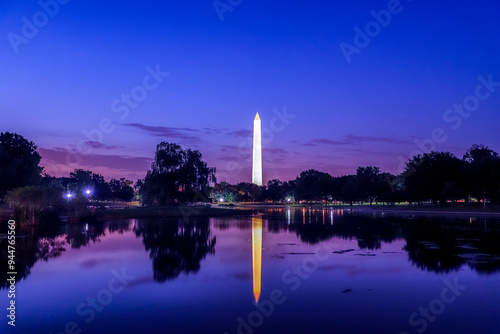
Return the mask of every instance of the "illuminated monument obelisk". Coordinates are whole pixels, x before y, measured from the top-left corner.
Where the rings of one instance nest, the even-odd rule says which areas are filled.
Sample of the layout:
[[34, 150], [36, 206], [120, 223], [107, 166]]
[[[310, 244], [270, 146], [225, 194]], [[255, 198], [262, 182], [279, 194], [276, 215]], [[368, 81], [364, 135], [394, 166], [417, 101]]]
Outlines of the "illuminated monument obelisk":
[[252, 183], [262, 187], [262, 156], [261, 133], [261, 121], [258, 113], [257, 113], [254, 120], [253, 144], [253, 154], [252, 177]]
[[255, 302], [258, 303], [261, 291], [261, 285], [262, 247], [262, 217], [252, 217], [252, 258], [253, 280], [253, 290]]

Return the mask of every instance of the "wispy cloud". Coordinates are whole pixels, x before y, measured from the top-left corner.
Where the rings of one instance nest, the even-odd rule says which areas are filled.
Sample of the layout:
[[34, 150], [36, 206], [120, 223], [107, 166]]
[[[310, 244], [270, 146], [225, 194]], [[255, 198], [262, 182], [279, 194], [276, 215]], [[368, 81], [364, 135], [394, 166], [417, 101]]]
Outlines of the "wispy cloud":
[[276, 155], [287, 155], [291, 153], [293, 153], [289, 151], [281, 148], [266, 148], [263, 150], [267, 153], [265, 154]]
[[234, 145], [222, 145], [221, 147], [220, 145], [220, 150], [224, 152], [228, 152], [238, 150], [238, 147]]
[[252, 130], [241, 129], [241, 130], [230, 132], [226, 133], [229, 135], [237, 137], [242, 137], [246, 138], [252, 136], [253, 134]]
[[182, 139], [190, 141], [197, 141], [201, 140], [199, 136], [193, 135], [201, 132], [200, 130], [189, 128], [179, 128], [160, 126], [152, 126], [136, 123], [128, 123], [123, 125], [124, 126], [141, 130], [147, 133], [152, 136], [156, 137], [167, 138], [175, 138]]
[[248, 138], [252, 136], [253, 132], [252, 130], [240, 129], [242, 130], [232, 131], [226, 128], [206, 127], [199, 129], [185, 127], [181, 128], [162, 126], [155, 126], [137, 123], [127, 123], [122, 126], [139, 130], [144, 132], [151, 136], [166, 139], [177, 139], [193, 144], [207, 141], [207, 135], [212, 136], [228, 136], [240, 138]]
[[98, 141], [85, 141], [84, 144], [89, 146], [93, 148], [98, 148], [111, 150], [115, 149], [124, 148], [124, 146], [114, 145], [104, 144]]
[[[152, 158], [118, 155], [89, 154], [83, 156], [82, 164], [77, 168], [89, 168], [101, 166], [102, 167], [107, 167], [112, 169], [121, 170], [142, 171], [145, 173], [150, 166]], [[55, 147], [50, 149], [38, 148], [38, 150], [43, 159], [55, 163], [67, 165], [67, 157], [71, 152], [64, 148]]]
[[338, 140], [334, 140], [325, 138], [313, 139], [302, 145], [306, 146], [329, 145], [339, 146], [346, 145], [356, 145], [364, 143], [374, 143], [374, 142], [390, 144], [407, 144], [410, 142], [399, 138], [389, 137], [365, 136], [361, 136], [350, 134], [346, 134], [342, 139]]
[[220, 151], [224, 152], [228, 152], [241, 155], [245, 155], [252, 152], [252, 147], [250, 146], [239, 146], [241, 147], [234, 145], [223, 145], [221, 146], [220, 147]]
[[217, 157], [217, 160], [226, 161], [238, 161], [238, 157], [231, 155], [222, 155]]
[[217, 134], [225, 133], [229, 131], [229, 129], [225, 128], [214, 128], [204, 127], [206, 128], [202, 128], [202, 130], [204, 133], [211, 134]]

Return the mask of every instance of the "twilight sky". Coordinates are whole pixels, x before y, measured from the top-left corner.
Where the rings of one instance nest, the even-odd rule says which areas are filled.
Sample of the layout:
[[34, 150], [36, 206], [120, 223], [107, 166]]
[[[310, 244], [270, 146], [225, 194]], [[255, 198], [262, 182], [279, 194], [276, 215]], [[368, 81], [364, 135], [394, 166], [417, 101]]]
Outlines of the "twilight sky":
[[375, 165], [388, 172], [399, 173], [402, 162], [412, 155], [433, 149], [454, 152], [459, 158], [473, 143], [482, 143], [500, 153], [500, 20], [500, 2], [494, 1], [291, 1], [208, 0], [203, 1], [106, 1], [52, 0], [28, 1], [3, 0], [0, 4], [0, 132], [16, 132], [37, 144], [46, 172], [60, 177], [79, 167], [103, 174], [106, 179], [124, 177], [135, 180], [145, 175], [159, 142], [165, 141], [200, 150], [209, 166], [216, 167], [219, 181], [238, 182], [251, 180], [251, 138], [254, 115], [258, 111], [262, 119], [264, 182], [272, 178], [293, 179], [303, 170], [313, 168], [336, 176], [355, 172], [358, 166]]

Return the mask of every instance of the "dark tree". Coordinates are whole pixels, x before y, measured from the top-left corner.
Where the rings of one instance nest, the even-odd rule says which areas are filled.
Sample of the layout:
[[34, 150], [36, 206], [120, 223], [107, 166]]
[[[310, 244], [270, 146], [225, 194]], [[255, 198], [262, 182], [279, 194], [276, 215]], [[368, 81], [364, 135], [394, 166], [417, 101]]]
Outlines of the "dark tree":
[[487, 199], [498, 201], [500, 198], [500, 158], [498, 154], [484, 145], [480, 145], [474, 144], [464, 155], [463, 159], [467, 164], [466, 168], [467, 172], [467, 188], [468, 194], [478, 199], [482, 199], [483, 203]]
[[112, 199], [112, 194], [111, 189], [109, 183], [105, 181], [104, 177], [100, 174], [92, 173], [92, 179], [94, 183], [93, 198], [103, 201]]
[[500, 158], [497, 152], [496, 152], [481, 144], [474, 144], [464, 155], [463, 159], [467, 162], [470, 163], [477, 162], [489, 159], [496, 159]]
[[226, 182], [222, 182], [215, 184], [213, 188], [212, 187], [211, 197], [214, 201], [219, 202], [233, 202], [237, 200], [239, 194], [237, 189], [236, 186], [230, 184]]
[[2, 200], [7, 191], [22, 187], [36, 184], [40, 181], [43, 168], [39, 166], [41, 158], [34, 143], [25, 139], [23, 136], [14, 133], [6, 132], [0, 134], [0, 200]]
[[83, 196], [83, 195], [87, 189], [93, 191], [94, 185], [92, 178], [92, 172], [81, 169], [76, 169], [70, 173], [70, 179], [67, 186], [67, 191], [75, 195], [79, 196]]
[[342, 176], [340, 177], [334, 177], [332, 178], [331, 187], [329, 191], [330, 192], [332, 196], [332, 200], [338, 201], [342, 201], [343, 199], [342, 193], [342, 189], [346, 181], [346, 176]]
[[368, 167], [357, 167], [356, 177], [358, 181], [357, 185], [358, 187], [359, 198], [363, 201], [368, 201], [371, 206], [375, 199], [382, 184], [381, 175], [379, 167], [370, 166]]
[[393, 204], [404, 201], [404, 180], [401, 176], [397, 176], [390, 173], [383, 173], [379, 176], [381, 177], [381, 182], [377, 190], [377, 200], [381, 202], [389, 203]]
[[120, 178], [119, 180], [115, 179], [111, 179], [109, 183], [109, 184], [112, 194], [113, 199], [114, 199], [127, 202], [132, 200], [134, 196], [134, 189], [132, 186], [133, 182], [124, 178]]
[[235, 186], [237, 193], [237, 200], [240, 201], [247, 202], [264, 201], [265, 190], [264, 192], [265, 187], [261, 186], [257, 186], [256, 184], [245, 182], [241, 182]]
[[359, 186], [359, 182], [358, 178], [354, 175], [348, 175], [342, 177], [341, 196], [342, 201], [347, 202], [351, 205], [356, 201], [360, 200], [359, 191], [358, 192]]
[[407, 194], [410, 201], [420, 202], [430, 200], [436, 205], [439, 201], [442, 205], [448, 200], [455, 200], [464, 197], [464, 184], [463, 180], [464, 176], [464, 166], [463, 161], [457, 158], [451, 152], [439, 152], [433, 151], [422, 155], [415, 156], [406, 164], [406, 168], [403, 173]]
[[277, 179], [272, 179], [267, 182], [266, 199], [273, 201], [283, 201], [286, 196], [284, 189], [284, 183], [281, 181]]
[[296, 192], [298, 199], [303, 200], [309, 201], [314, 200], [321, 200], [326, 199], [331, 195], [330, 191], [333, 180], [329, 174], [312, 169], [303, 172], [296, 178]]
[[275, 202], [291, 202], [295, 201], [295, 181], [283, 182], [277, 179], [273, 179], [268, 181], [264, 197], [268, 200]]
[[108, 183], [107, 183], [102, 175], [94, 173], [92, 171], [80, 169], [76, 169], [70, 173], [70, 177], [68, 180], [64, 180], [62, 184], [67, 183], [67, 191], [71, 192], [75, 196], [83, 198], [93, 198], [99, 200], [109, 200], [112, 198], [111, 189]]
[[157, 146], [154, 161], [144, 180], [141, 184], [139, 191], [144, 203], [149, 205], [154, 204], [164, 205], [168, 203], [185, 202], [197, 198], [197, 194], [204, 193], [211, 183], [216, 181], [215, 174], [215, 168], [207, 167], [207, 163], [202, 160], [202, 154], [198, 150], [193, 151], [189, 149], [184, 150], [178, 145], [173, 143], [163, 142]]

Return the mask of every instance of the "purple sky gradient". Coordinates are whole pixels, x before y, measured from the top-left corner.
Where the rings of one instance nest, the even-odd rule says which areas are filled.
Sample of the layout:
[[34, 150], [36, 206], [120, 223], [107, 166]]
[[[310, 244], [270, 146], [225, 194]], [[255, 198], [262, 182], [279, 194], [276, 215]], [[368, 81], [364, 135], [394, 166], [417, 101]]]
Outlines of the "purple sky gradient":
[[[500, 153], [500, 86], [486, 86], [478, 78], [500, 82], [500, 23], [497, 18], [500, 3], [494, 1], [442, 3], [426, 1], [401, 1], [390, 22], [348, 61], [340, 49], [341, 42], [355, 45], [355, 27], [362, 29], [375, 18], [369, 12], [387, 10], [389, 1], [330, 2], [246, 1], [224, 13], [222, 22], [210, 1], [165, 3], [160, 1], [129, 1], [97, 3], [71, 1], [58, 9], [28, 42], [12, 46], [12, 34], [23, 35], [24, 16], [30, 23], [42, 8], [38, 2], [6, 0], [0, 4], [0, 65], [1, 76], [0, 130], [19, 133], [37, 144], [46, 170], [50, 175], [63, 176], [78, 167], [103, 174], [106, 179], [124, 177], [134, 180], [144, 176], [153, 158], [156, 145], [162, 141], [175, 142], [184, 147], [200, 150], [209, 166], [216, 166], [218, 180], [234, 183], [251, 180], [251, 134], [255, 113], [259, 111], [265, 136], [263, 148], [264, 182], [273, 178], [292, 180], [303, 170], [313, 168], [336, 176], [355, 172], [358, 166], [374, 165], [396, 174], [404, 160], [422, 148], [450, 151], [461, 157], [473, 143], [482, 143]], [[478, 84], [480, 96], [485, 96], [467, 117], [445, 113], [455, 104], [472, 103], [468, 96], [476, 96]], [[436, 128], [442, 129], [441, 142], [430, 141]], [[285, 111], [291, 116], [284, 122], [277, 116]], [[135, 95], [137, 100], [123, 100], [124, 95]]]

